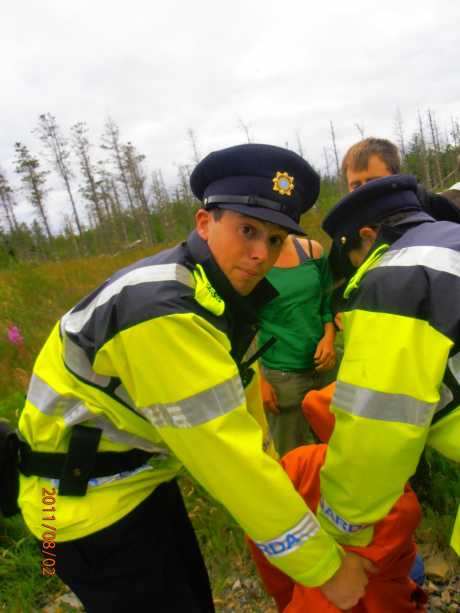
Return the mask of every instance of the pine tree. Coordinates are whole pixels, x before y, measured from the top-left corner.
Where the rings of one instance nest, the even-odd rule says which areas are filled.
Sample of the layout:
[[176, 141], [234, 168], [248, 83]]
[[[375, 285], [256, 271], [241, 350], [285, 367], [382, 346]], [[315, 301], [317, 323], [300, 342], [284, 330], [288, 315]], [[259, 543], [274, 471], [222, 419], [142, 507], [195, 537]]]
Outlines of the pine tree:
[[18, 225], [15, 214], [14, 207], [16, 204], [13, 194], [13, 190], [10, 185], [3, 171], [0, 168], [0, 207], [7, 222], [8, 229], [11, 235], [18, 230]]
[[123, 157], [122, 144], [120, 140], [119, 128], [112, 118], [108, 117], [105, 123], [102, 138], [101, 148], [109, 152], [116, 172], [116, 179], [121, 185], [134, 221], [139, 225], [142, 226], [135, 204], [135, 200], [131, 190], [129, 178], [127, 174]]
[[64, 183], [70, 202], [73, 214], [73, 218], [78, 231], [79, 236], [82, 237], [82, 224], [77, 209], [71, 185], [72, 180], [74, 177], [70, 164], [70, 153], [67, 140], [63, 137], [54, 116], [49, 113], [39, 115], [39, 124], [36, 131], [40, 139], [51, 153], [53, 166]]
[[31, 155], [26, 145], [16, 141], [15, 145], [16, 157], [16, 172], [21, 176], [21, 180], [29, 197], [30, 202], [37, 211], [46, 233], [49, 242], [51, 243], [52, 239], [45, 202], [46, 190], [45, 188], [46, 178], [49, 172], [41, 170], [39, 160], [35, 157]]
[[128, 181], [128, 185], [136, 203], [136, 207], [141, 213], [141, 220], [144, 234], [149, 244], [153, 245], [155, 241], [153, 235], [152, 227], [150, 217], [150, 213], [147, 196], [145, 191], [146, 177], [142, 166], [145, 156], [137, 152], [135, 146], [129, 142], [121, 146], [123, 171]]
[[97, 182], [95, 176], [95, 170], [90, 158], [90, 149], [91, 145], [88, 138], [88, 128], [85, 122], [79, 122], [71, 127], [72, 135], [72, 143], [79, 162], [81, 171], [84, 181], [84, 185], [80, 188], [83, 195], [90, 204], [89, 218], [93, 217], [101, 227], [104, 225], [104, 214], [100, 195], [97, 188]]

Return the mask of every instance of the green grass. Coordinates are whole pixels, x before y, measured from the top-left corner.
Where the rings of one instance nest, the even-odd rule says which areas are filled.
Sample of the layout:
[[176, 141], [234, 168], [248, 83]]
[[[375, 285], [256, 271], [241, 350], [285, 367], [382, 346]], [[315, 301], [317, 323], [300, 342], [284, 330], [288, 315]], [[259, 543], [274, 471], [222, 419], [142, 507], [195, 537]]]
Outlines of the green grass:
[[61, 583], [56, 577], [44, 577], [41, 573], [41, 556], [38, 543], [27, 530], [21, 517], [17, 516], [7, 519], [0, 519], [0, 605], [9, 612], [26, 612], [43, 607], [50, 601], [50, 595], [58, 593], [63, 588]]
[[[203, 490], [185, 471], [180, 479], [181, 490], [204, 556], [213, 587], [214, 597], [218, 600], [237, 578], [258, 580], [244, 541], [243, 532], [222, 505], [210, 498]], [[67, 589], [57, 577], [42, 577], [40, 565], [42, 557], [37, 541], [28, 531], [20, 515], [7, 519], [0, 519], [0, 610], [22, 613], [41, 610]], [[258, 610], [259, 603], [266, 601], [260, 588], [254, 599], [253, 611]]]
[[[16, 423], [22, 406], [33, 361], [55, 321], [76, 302], [114, 271], [134, 260], [147, 256], [152, 250], [137, 250], [111, 257], [107, 256], [30, 266], [18, 265], [0, 273], [0, 417]], [[233, 519], [223, 507], [208, 496], [190, 477], [185, 476], [180, 480], [184, 497], [198, 536], [210, 574], [216, 598], [227, 598], [229, 586], [238, 578], [255, 578], [254, 570], [245, 546], [242, 532]], [[0, 520], [0, 608], [9, 612], [39, 610], [64, 588], [59, 580], [42, 576], [40, 569], [41, 555], [34, 539], [28, 532], [21, 518], [16, 517], [8, 520]], [[437, 543], [440, 548], [447, 548], [460, 494], [460, 468], [430, 449], [426, 455], [426, 463], [417, 474], [415, 487], [424, 508], [424, 518], [417, 537], [423, 542]], [[7, 326], [13, 324], [19, 327], [25, 339], [22, 346], [11, 345], [6, 336]], [[249, 604], [251, 613], [258, 611], [262, 599]]]
[[215, 595], [219, 596], [226, 586], [228, 578], [234, 576], [238, 570], [244, 568], [246, 573], [252, 571], [252, 564], [249, 553], [244, 542], [244, 536], [241, 529], [223, 506], [209, 497], [202, 487], [193, 480], [190, 476], [184, 475], [181, 480], [181, 488], [188, 511], [192, 521], [204, 556], [205, 556]]

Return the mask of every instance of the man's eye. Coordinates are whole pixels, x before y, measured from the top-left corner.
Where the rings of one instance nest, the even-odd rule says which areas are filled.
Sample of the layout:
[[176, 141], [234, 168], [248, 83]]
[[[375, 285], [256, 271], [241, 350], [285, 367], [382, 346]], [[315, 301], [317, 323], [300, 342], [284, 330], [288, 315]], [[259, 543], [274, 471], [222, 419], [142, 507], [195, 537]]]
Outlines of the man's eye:
[[255, 232], [254, 228], [253, 227], [248, 225], [243, 225], [245, 226], [241, 226], [241, 231], [243, 235], [249, 238], [254, 236]]
[[275, 247], [281, 246], [283, 242], [284, 238], [280, 236], [274, 236], [270, 237], [270, 244]]

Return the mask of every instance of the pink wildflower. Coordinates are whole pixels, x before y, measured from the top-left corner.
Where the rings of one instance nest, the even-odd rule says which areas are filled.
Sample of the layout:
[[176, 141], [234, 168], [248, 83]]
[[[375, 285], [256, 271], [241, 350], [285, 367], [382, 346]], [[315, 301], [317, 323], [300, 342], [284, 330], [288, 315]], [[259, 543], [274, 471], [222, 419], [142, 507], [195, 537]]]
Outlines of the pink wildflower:
[[18, 327], [14, 325], [9, 325], [8, 328], [7, 332], [8, 340], [12, 343], [16, 345], [22, 345], [24, 341], [24, 339]]

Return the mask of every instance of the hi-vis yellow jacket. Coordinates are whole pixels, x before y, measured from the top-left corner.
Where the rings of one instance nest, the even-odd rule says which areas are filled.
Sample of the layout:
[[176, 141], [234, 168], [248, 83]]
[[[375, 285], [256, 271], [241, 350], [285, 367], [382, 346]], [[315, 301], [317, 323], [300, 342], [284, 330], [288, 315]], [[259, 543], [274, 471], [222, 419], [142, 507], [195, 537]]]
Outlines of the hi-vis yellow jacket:
[[[434, 221], [428, 216], [421, 222], [407, 226], [404, 233], [390, 247], [382, 245], [369, 256], [348, 285], [349, 303], [344, 318], [345, 350], [332, 403], [336, 423], [321, 476], [321, 501], [318, 515], [321, 525], [342, 544], [366, 545], [372, 537], [372, 525], [385, 516], [403, 491], [404, 485], [415, 470], [423, 448], [428, 443], [453, 461], [460, 461], [460, 228], [458, 224]], [[452, 546], [460, 555], [460, 513], [452, 537]]]
[[[314, 586], [324, 583], [340, 566], [341, 549], [320, 526], [276, 460], [263, 450], [268, 447], [259, 424], [249, 411], [263, 419], [258, 380], [255, 376], [245, 395], [238, 368], [255, 332], [256, 309], [276, 294], [268, 282], [261, 282], [248, 298], [239, 297], [218, 268], [205, 243], [193, 232], [186, 243], [121, 270], [64, 316], [47, 341], [36, 362], [26, 404], [20, 420], [20, 433], [36, 452], [67, 452], [70, 427], [79, 423], [102, 429], [99, 451], [124, 451], [135, 448], [164, 453], [158, 458], [133, 472], [92, 480], [84, 497], [57, 496], [55, 515], [58, 541], [72, 540], [108, 526], [125, 515], [151, 493], [158, 484], [174, 477], [182, 464], [216, 498], [221, 501], [275, 565], [301, 583]], [[20, 502], [26, 524], [39, 539], [42, 532], [42, 489], [58, 485], [43, 478], [21, 476]]]

